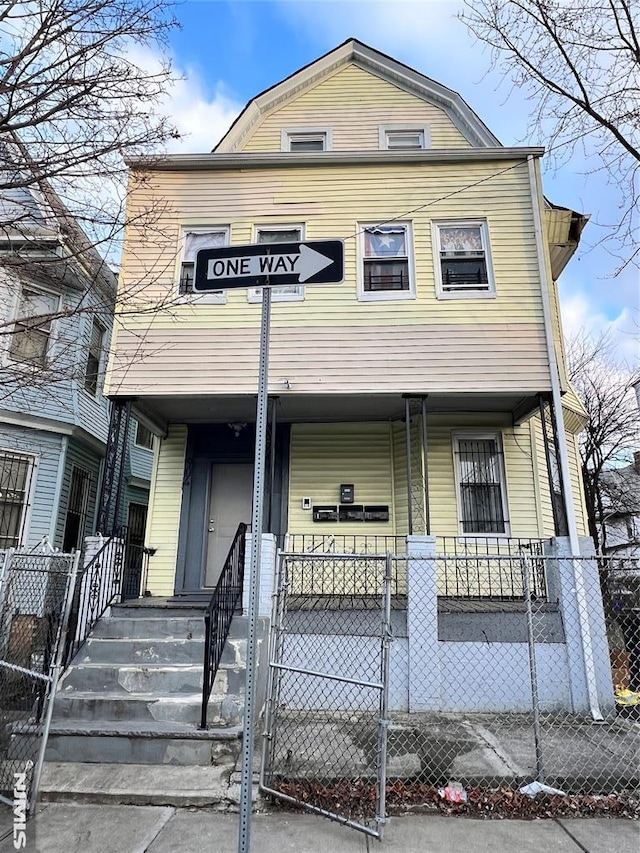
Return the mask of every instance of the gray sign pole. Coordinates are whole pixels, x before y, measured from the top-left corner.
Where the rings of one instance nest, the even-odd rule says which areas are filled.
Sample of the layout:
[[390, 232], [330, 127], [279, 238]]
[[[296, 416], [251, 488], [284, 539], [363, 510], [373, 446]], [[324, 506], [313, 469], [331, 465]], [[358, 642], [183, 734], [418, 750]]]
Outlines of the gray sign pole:
[[250, 849], [250, 828], [252, 801], [253, 761], [253, 723], [256, 692], [256, 669], [257, 623], [259, 596], [265, 464], [268, 397], [268, 369], [271, 293], [271, 287], [263, 287], [262, 292], [262, 309], [255, 451], [250, 571], [250, 586], [248, 600], [248, 624], [245, 693], [241, 778], [240, 813], [238, 840], [238, 853], [247, 853]]

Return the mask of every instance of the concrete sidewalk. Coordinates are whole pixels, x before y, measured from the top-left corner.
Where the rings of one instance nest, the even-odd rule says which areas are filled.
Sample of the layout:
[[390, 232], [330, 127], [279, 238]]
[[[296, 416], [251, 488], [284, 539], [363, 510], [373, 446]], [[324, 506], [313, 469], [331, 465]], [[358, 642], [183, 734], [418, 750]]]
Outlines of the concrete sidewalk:
[[[251, 852], [256, 853], [363, 853], [378, 851], [393, 853], [447, 853], [452, 850], [467, 853], [637, 853], [640, 849], [640, 823], [626, 820], [590, 819], [554, 819], [533, 821], [501, 820], [488, 821], [427, 815], [395, 817], [386, 828], [383, 843], [314, 815], [275, 812], [252, 816]], [[237, 853], [238, 816], [206, 810], [153, 807], [61, 804], [42, 805], [33, 823], [29, 824], [30, 839], [25, 849], [45, 853], [210, 853]], [[0, 853], [14, 851], [10, 813], [6, 811], [0, 817]]]

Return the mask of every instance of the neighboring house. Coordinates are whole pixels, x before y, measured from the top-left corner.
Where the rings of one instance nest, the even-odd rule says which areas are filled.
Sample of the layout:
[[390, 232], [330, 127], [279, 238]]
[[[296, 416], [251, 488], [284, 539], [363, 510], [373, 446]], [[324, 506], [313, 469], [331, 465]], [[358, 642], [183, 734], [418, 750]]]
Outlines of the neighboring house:
[[[0, 203], [3, 226], [0, 238], [0, 301], [3, 319], [1, 339], [2, 377], [0, 384], [0, 548], [34, 547], [45, 536], [54, 547], [67, 551], [81, 547], [85, 537], [95, 532], [103, 462], [109, 429], [110, 403], [103, 395], [104, 372], [112, 330], [116, 288], [116, 278], [52, 190], [45, 186], [43, 193], [21, 187], [6, 194]], [[132, 438], [130, 480], [124, 494], [122, 521], [126, 521], [135, 503], [147, 506], [152, 452], [135, 446]]]
[[617, 557], [640, 557], [640, 451], [636, 451], [631, 465], [603, 472], [601, 479], [605, 514], [602, 520], [604, 536], [603, 541], [603, 550], [605, 554]]
[[[271, 400], [265, 531], [299, 549], [375, 548], [373, 538], [431, 534], [441, 538], [442, 548], [483, 541], [498, 545], [586, 530], [576, 439], [586, 416], [566, 379], [555, 281], [574, 252], [587, 217], [545, 201], [538, 168], [543, 149], [504, 147], [457, 93], [352, 39], [251, 100], [212, 154], [170, 155], [157, 162], [143, 181], [132, 180], [129, 204], [133, 222], [126, 234], [121, 287], [135, 283], [164, 309], [139, 318], [124, 317], [113, 337], [107, 392], [114, 400], [132, 400], [161, 437], [153, 478], [147, 544], [152, 548], [147, 589], [154, 596], [203, 592], [215, 585], [237, 523], [250, 520], [261, 293], [258, 289], [193, 294], [194, 263], [198, 249], [216, 246], [341, 238], [345, 246], [345, 283], [329, 286], [297, 285], [273, 289], [269, 391]], [[554, 431], [553, 406], [563, 394], [564, 435]], [[158, 210], [154, 229], [136, 226], [136, 212]], [[570, 503], [558, 472], [569, 473]], [[148, 169], [146, 161], [131, 161], [132, 173]]]

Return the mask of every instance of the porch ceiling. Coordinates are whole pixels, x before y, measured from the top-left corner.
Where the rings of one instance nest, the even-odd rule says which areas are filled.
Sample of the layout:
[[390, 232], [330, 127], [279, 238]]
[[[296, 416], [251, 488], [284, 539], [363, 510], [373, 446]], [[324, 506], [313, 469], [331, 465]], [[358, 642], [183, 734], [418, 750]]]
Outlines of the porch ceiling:
[[[281, 422], [315, 422], [368, 421], [398, 419], [404, 417], [405, 403], [403, 394], [314, 395], [283, 392], [278, 395], [277, 419]], [[256, 413], [256, 396], [240, 396], [174, 397], [145, 396], [135, 400], [135, 408], [158, 424], [181, 423], [254, 422]], [[432, 413], [507, 413], [516, 422], [524, 420], [537, 409], [538, 404], [536, 395], [467, 393], [463, 394], [430, 394], [427, 398], [427, 410]]]

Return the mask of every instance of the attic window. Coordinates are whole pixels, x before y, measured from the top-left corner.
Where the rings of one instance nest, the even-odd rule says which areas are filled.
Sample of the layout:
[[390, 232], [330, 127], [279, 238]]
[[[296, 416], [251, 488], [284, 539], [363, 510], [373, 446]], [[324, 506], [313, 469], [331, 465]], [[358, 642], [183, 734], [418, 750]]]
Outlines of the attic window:
[[286, 130], [282, 131], [281, 147], [283, 151], [287, 151], [299, 153], [309, 153], [325, 151], [331, 149], [331, 131], [327, 129], [308, 128], [304, 129]]
[[379, 146], [381, 150], [417, 150], [427, 148], [429, 144], [429, 129], [425, 126], [386, 125], [379, 128]]

